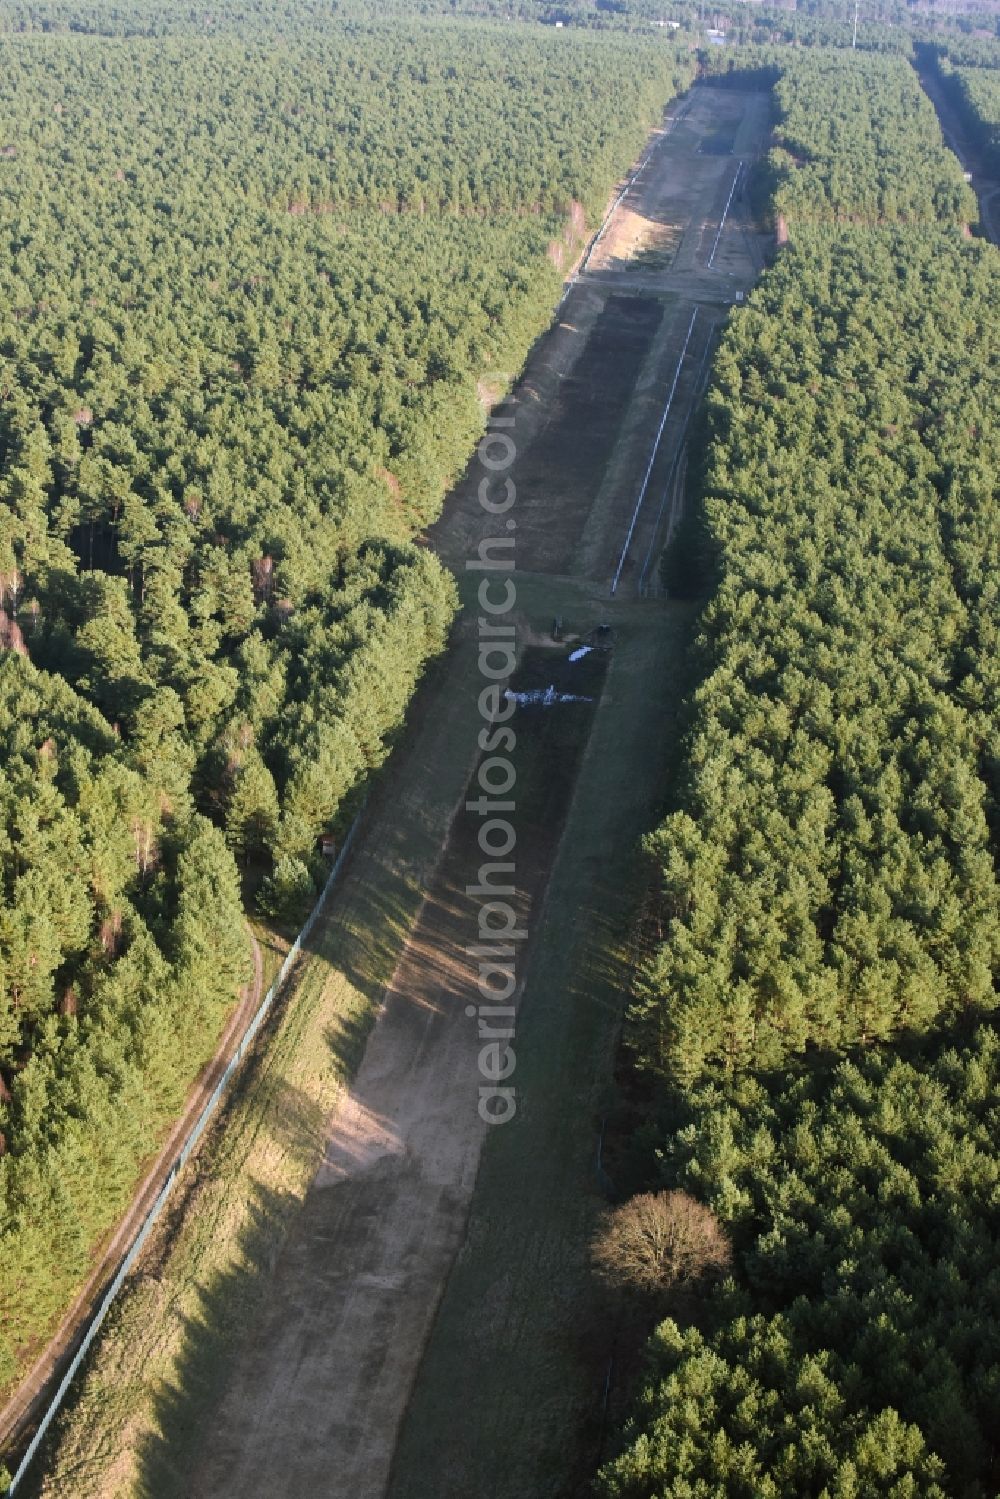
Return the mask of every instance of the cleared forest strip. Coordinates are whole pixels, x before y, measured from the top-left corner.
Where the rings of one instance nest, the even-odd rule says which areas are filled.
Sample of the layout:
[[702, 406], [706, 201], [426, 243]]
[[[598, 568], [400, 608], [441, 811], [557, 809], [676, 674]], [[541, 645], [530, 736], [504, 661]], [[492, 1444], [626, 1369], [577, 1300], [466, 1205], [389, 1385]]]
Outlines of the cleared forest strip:
[[[485, 1144], [465, 1243], [450, 1277], [400, 1435], [389, 1492], [391, 1499], [521, 1499], [524, 1494], [584, 1493], [601, 1440], [601, 1410], [607, 1372], [608, 1329], [590, 1272], [587, 1247], [603, 1198], [595, 1169], [603, 1112], [613, 1092], [612, 1065], [631, 962], [626, 935], [636, 899], [634, 843], [656, 817], [667, 767], [676, 752], [676, 730], [693, 610], [685, 605], [639, 602], [625, 593], [608, 600], [606, 571], [599, 580], [519, 578], [520, 594], [534, 593], [538, 615], [555, 611], [571, 624], [596, 603], [615, 634], [613, 659], [546, 899], [544, 937], [529, 964], [522, 1011], [519, 1075], [526, 1107], [510, 1127], [490, 1133]], [[609, 514], [630, 514], [663, 403], [649, 402], [650, 376], [664, 368], [668, 387], [703, 277], [679, 277], [672, 269], [655, 278], [674, 298], [642, 377], [587, 521], [592, 533]], [[646, 182], [645, 213], [675, 202], [678, 173], [696, 161], [691, 141], [711, 126], [720, 90], [698, 89], [677, 158], [661, 155], [661, 178]], [[700, 222], [718, 189], [718, 166], [707, 157], [687, 178], [686, 213]], [[729, 94], [721, 102], [734, 124], [749, 116], [757, 141], [768, 120], [766, 96]], [[654, 476], [670, 480], [687, 432], [680, 410], [670, 423]], [[720, 300], [755, 277], [755, 264], [740, 233], [740, 280], [717, 277], [711, 295]], [[699, 346], [689, 374], [692, 402], [704, 373]], [[601, 272], [601, 287], [630, 285], [627, 270], [615, 280]], [[640, 564], [654, 539], [643, 530]], [[645, 423], [635, 421], [639, 398], [645, 400]], [[454, 1391], [461, 1390], [461, 1420], [454, 1413]]]
[[585, 1475], [594, 1462], [604, 1375], [603, 1315], [587, 1270], [587, 1243], [604, 1200], [594, 1171], [603, 1109], [607, 1103], [627, 967], [623, 936], [634, 906], [634, 843], [647, 825], [675, 740], [675, 719], [693, 610], [606, 598], [606, 590], [581, 582], [524, 579], [520, 585], [538, 610], [558, 607], [569, 622], [599, 600], [616, 633], [611, 665], [547, 894], [541, 940], [529, 961], [519, 1028], [517, 1080], [522, 1104], [518, 1119], [487, 1137], [465, 1243], [454, 1266], [413, 1393], [393, 1465], [390, 1499], [522, 1499], [526, 1495], [585, 1492]]
[[699, 311], [696, 306], [692, 311], [667, 395], [666, 401], [655, 436], [650, 457], [640, 485], [639, 491], [609, 590], [612, 596], [616, 593], [653, 471], [660, 450], [660, 446], [684, 367]]
[[[467, 808], [483, 790], [473, 776], [380, 1010], [358, 1074], [329, 1123], [324, 1158], [276, 1268], [267, 1313], [248, 1339], [223, 1402], [205, 1434], [204, 1459], [191, 1482], [191, 1499], [222, 1499], [261, 1484], [276, 1499], [319, 1493], [332, 1468], [339, 1492], [361, 1499], [378, 1499], [385, 1489], [397, 1429], [440, 1295], [461, 1241], [486, 1126], [478, 1112], [483, 1031], [466, 1005], [476, 994], [478, 907], [466, 888], [483, 859], [476, 837], [482, 819]], [[528, 706], [515, 713], [517, 804], [509, 817], [517, 835], [515, 893], [508, 898], [519, 928], [539, 935], [540, 909], [593, 712], [589, 699], [548, 709]], [[513, 685], [524, 689], [553, 679], [561, 690], [598, 694], [606, 656], [595, 652], [576, 665], [568, 661], [568, 647], [529, 646]]]
[[916, 70], [921, 86], [936, 110], [942, 133], [949, 146], [971, 177], [971, 185], [979, 202], [980, 226], [993, 244], [1000, 245], [1000, 211], [997, 200], [1000, 195], [1000, 184], [983, 170], [983, 165], [959, 118], [952, 102], [943, 86], [940, 74], [933, 66], [921, 65]]
[[[118, 1336], [100, 1349], [56, 1454], [44, 1493], [58, 1494], [71, 1473], [82, 1498], [149, 1490], [166, 1499], [190, 1493], [191, 1472], [205, 1435], [205, 1414], [220, 1397], [239, 1337], [266, 1309], [271, 1277], [291, 1226], [297, 1220], [344, 1080], [356, 1065], [367, 1030], [418, 908], [420, 891], [413, 874], [425, 885], [468, 770], [469, 716], [476, 712], [476, 683], [468, 652], [459, 648], [435, 668], [434, 683], [421, 693], [423, 721], [406, 753], [392, 765], [393, 803], [378, 808], [351, 877], [319, 937], [319, 946], [254, 1084], [235, 1101], [232, 1129], [218, 1139], [203, 1181], [191, 1186], [197, 1202], [178, 1221], [176, 1246], [164, 1239], [156, 1283], [138, 1282], [124, 1308]], [[530, 436], [527, 453], [545, 429], [562, 371], [552, 349], [568, 349], [577, 360], [606, 298], [581, 281], [567, 304], [562, 322], [539, 346], [514, 401]], [[573, 609], [589, 624], [602, 617], [606, 604], [591, 587], [547, 577], [523, 580], [531, 631], [547, 629], [553, 608]], [[477, 516], [461, 502], [434, 533], [435, 548], [459, 562], [467, 553]], [[632, 692], [645, 692], [651, 651], [669, 647], [670, 631], [663, 641], [653, 633], [628, 668]], [[572, 487], [551, 495], [552, 506], [573, 517]], [[523, 567], [534, 564], [530, 527], [518, 543]], [[657, 172], [683, 170], [669, 152], [659, 152]], [[440, 1294], [440, 1283], [423, 1287], [426, 1307]], [[642, 192], [656, 194], [660, 183], [647, 173]], [[377, 1428], [384, 1414], [376, 1407], [365, 1418]], [[615, 713], [613, 722], [628, 736], [632, 728]], [[657, 699], [654, 711], [670, 713], [670, 704]], [[702, 101], [702, 116], [711, 115], [711, 101]], [[669, 618], [687, 621], [685, 610]]]

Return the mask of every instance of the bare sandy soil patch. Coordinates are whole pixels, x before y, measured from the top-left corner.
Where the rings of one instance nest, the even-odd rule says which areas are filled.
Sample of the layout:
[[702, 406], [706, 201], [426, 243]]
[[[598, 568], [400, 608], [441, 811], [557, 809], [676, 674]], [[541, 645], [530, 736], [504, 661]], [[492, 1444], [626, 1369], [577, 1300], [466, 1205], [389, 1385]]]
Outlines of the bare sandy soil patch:
[[[481, 819], [461, 807], [416, 923], [387, 993], [356, 1079], [328, 1124], [324, 1157], [274, 1273], [266, 1315], [249, 1340], [204, 1443], [204, 1458], [191, 1486], [192, 1499], [221, 1499], [261, 1490], [282, 1499], [333, 1493], [373, 1499], [385, 1489], [399, 1422], [448, 1271], [461, 1242], [486, 1126], [478, 1113], [480, 1034], [466, 1007], [478, 1001], [476, 960], [467, 950], [477, 944], [479, 903], [465, 892], [483, 858], [476, 840]], [[520, 927], [529, 933], [570, 801], [593, 710], [593, 701], [517, 709], [517, 728], [516, 893], [510, 901]], [[514, 685], [532, 688], [550, 684], [592, 700], [600, 690], [604, 656], [569, 664], [568, 651], [533, 647]], [[481, 794], [470, 780], [469, 797]]]

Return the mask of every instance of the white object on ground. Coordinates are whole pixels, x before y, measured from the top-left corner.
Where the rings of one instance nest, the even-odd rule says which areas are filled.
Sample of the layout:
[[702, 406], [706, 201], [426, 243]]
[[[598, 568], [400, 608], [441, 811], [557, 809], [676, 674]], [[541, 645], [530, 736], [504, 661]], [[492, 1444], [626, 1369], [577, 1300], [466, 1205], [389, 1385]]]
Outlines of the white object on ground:
[[530, 706], [537, 705], [545, 707], [559, 704], [584, 702], [588, 703], [594, 700], [590, 697], [560, 693], [556, 691], [554, 684], [544, 689], [521, 692], [515, 692], [510, 689], [505, 689], [505, 698], [516, 703], [520, 706]]
[[573, 651], [568, 658], [571, 663], [575, 662], [589, 654], [594, 648], [588, 645], [584, 645]]

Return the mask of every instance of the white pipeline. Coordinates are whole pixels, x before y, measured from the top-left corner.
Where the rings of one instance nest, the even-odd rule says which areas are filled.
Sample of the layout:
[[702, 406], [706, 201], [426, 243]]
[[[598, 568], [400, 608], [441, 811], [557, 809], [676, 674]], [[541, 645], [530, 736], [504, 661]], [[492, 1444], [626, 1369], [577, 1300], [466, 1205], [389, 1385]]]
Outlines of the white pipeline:
[[707, 268], [712, 269], [716, 253], [718, 249], [723, 231], [743, 165], [742, 160], [738, 163], [722, 218], [720, 222], [711, 254], [707, 263]]
[[699, 309], [696, 306], [692, 313], [687, 333], [655, 439], [653, 447], [610, 590], [611, 596], [615, 594], [642, 505], [644, 501], [662, 437], [671, 408]]

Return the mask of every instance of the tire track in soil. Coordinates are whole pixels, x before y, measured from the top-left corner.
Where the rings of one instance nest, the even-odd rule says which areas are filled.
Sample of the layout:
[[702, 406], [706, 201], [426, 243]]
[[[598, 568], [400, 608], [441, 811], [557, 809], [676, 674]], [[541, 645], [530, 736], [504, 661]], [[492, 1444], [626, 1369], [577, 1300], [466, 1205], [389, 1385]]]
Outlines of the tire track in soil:
[[[232, 1499], [255, 1491], [281, 1499], [304, 1499], [331, 1493], [358, 1499], [377, 1499], [387, 1486], [399, 1423], [450, 1269], [462, 1241], [486, 1129], [478, 1114], [478, 1033], [465, 1007], [477, 998], [475, 962], [465, 950], [476, 942], [479, 904], [465, 889], [484, 858], [477, 842], [481, 819], [462, 807], [456, 813], [443, 854], [386, 995], [356, 1079], [331, 1121], [323, 1160], [274, 1273], [267, 1317], [246, 1347], [211, 1428], [190, 1493], [193, 1499]], [[573, 705], [568, 711], [520, 710], [514, 720], [519, 738], [512, 757], [526, 795], [518, 798], [515, 908], [519, 926], [528, 931], [544, 893], [589, 734], [594, 705]], [[579, 669], [566, 666], [565, 651], [542, 672], [546, 684], [562, 671], [580, 692]], [[584, 692], [599, 696], [605, 657], [592, 666]], [[529, 652], [538, 686], [538, 659], [553, 652]]]

